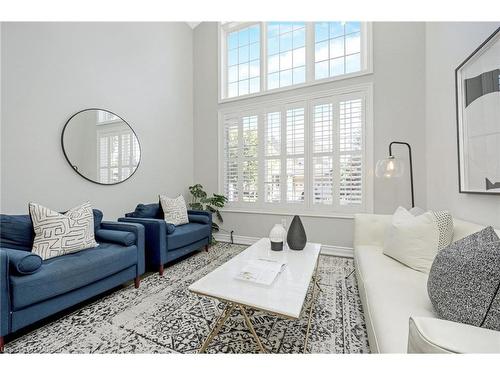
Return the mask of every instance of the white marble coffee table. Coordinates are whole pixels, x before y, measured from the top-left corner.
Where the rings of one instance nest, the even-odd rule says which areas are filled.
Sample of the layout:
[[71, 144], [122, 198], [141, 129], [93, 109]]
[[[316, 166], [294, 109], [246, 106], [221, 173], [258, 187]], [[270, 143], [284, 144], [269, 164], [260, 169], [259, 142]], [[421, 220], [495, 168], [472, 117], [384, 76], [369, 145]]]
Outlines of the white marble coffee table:
[[[270, 242], [268, 238], [263, 238], [224, 264], [189, 286], [189, 290], [194, 293], [215, 298], [227, 303], [226, 308], [216, 322], [209, 335], [201, 347], [200, 352], [204, 352], [210, 343], [217, 334], [234, 309], [239, 309], [244, 317], [247, 325], [262, 352], [265, 350], [246, 312], [246, 308], [256, 309], [290, 319], [300, 319], [310, 282], [314, 281], [312, 297], [310, 303], [307, 330], [304, 345], [304, 352], [306, 352], [312, 314], [318, 283], [316, 279], [317, 268], [321, 244], [308, 243], [302, 251], [289, 250], [275, 251], [270, 250]], [[235, 277], [249, 260], [262, 258], [285, 262], [287, 265], [270, 286], [262, 285], [236, 279]]]

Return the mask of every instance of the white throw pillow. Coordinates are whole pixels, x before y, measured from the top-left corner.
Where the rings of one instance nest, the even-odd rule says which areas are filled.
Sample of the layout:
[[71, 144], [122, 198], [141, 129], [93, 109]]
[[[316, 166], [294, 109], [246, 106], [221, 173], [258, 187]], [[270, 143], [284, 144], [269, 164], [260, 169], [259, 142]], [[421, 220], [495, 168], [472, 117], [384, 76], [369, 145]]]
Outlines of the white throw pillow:
[[403, 207], [398, 207], [392, 218], [392, 224], [386, 233], [383, 253], [418, 271], [429, 273], [432, 263], [437, 252], [450, 244], [453, 236], [453, 220], [451, 216], [448, 212], [444, 211], [435, 212], [431, 211], [415, 216]]
[[165, 195], [160, 195], [160, 201], [162, 209], [164, 213], [164, 219], [167, 223], [177, 225], [175, 226], [189, 223], [187, 209], [185, 201], [182, 195], [181, 195], [176, 198], [170, 198]]
[[49, 209], [41, 205], [34, 203], [29, 203], [29, 211], [35, 234], [32, 251], [43, 259], [47, 259], [63, 255], [98, 246], [94, 236], [94, 225], [93, 212], [90, 203], [87, 202], [79, 206], [73, 208], [63, 214]]

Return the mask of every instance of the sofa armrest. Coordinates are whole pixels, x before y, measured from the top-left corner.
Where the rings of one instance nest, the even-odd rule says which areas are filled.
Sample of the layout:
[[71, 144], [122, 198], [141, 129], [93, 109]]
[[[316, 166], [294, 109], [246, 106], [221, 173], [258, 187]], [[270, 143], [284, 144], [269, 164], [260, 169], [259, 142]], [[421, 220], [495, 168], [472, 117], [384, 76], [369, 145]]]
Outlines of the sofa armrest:
[[409, 324], [408, 347], [408, 353], [500, 353], [500, 332], [470, 325], [435, 318], [425, 317], [410, 317]]
[[124, 246], [130, 246], [136, 244], [136, 236], [134, 232], [128, 231], [124, 231], [104, 229], [100, 229], [95, 232], [96, 241], [101, 242], [105, 242], [112, 243]]
[[6, 336], [10, 331], [10, 313], [11, 311], [10, 301], [9, 272], [9, 262], [7, 252], [0, 248], [0, 336]]
[[[196, 215], [203, 216], [201, 215], [208, 217], [208, 223], [206, 223], [210, 225], [210, 237], [212, 237], [212, 225], [213, 217], [212, 212], [208, 211], [200, 210], [188, 210], [188, 216], [191, 216], [189, 220], [192, 221], [192, 218], [196, 216]], [[200, 221], [194, 220], [195, 221], [199, 222]]]
[[375, 246], [383, 246], [385, 234], [391, 223], [392, 215], [362, 214], [356, 214], [354, 220], [355, 227], [354, 228], [354, 246], [364, 245]]
[[167, 237], [167, 223], [161, 219], [127, 217], [118, 218], [118, 222], [125, 223], [134, 223], [142, 225], [144, 227], [145, 235], [145, 250], [148, 255], [147, 259], [152, 265], [157, 266], [163, 265], [166, 261]]
[[190, 210], [192, 209], [188, 210], [187, 209], [188, 215], [202, 215], [211, 217], [212, 215], [213, 214], [209, 211], [201, 210]]
[[8, 248], [2, 248], [3, 252], [5, 252], [8, 259], [9, 273], [13, 275], [27, 275], [32, 274], [38, 271], [42, 265], [42, 258], [38, 255], [28, 251], [14, 249]]
[[138, 255], [137, 272], [137, 276], [144, 274], [145, 270], [145, 231], [143, 226], [139, 224], [133, 223], [122, 223], [118, 222], [102, 221], [100, 228], [106, 230], [121, 231], [130, 232], [134, 233], [135, 237], [135, 241], [134, 243], [137, 247]]

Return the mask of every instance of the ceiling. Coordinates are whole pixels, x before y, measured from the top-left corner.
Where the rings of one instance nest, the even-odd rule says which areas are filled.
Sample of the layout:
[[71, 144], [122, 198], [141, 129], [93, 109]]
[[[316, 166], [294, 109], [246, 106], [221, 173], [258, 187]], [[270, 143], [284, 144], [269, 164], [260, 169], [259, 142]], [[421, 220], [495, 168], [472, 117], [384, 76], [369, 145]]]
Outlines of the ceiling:
[[196, 28], [201, 22], [186, 22], [192, 29]]

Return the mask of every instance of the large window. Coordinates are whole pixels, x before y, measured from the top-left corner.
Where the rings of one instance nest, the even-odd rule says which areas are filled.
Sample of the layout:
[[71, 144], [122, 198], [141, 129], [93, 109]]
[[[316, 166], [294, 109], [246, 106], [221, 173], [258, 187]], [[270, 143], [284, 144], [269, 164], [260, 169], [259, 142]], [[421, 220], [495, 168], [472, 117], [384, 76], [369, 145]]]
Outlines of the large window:
[[348, 213], [369, 211], [371, 207], [371, 187], [365, 166], [371, 164], [371, 85], [364, 85], [336, 91], [321, 92], [305, 96], [259, 104], [252, 107], [224, 109], [220, 111], [221, 157], [220, 179], [221, 189], [228, 198], [230, 208], [246, 210], [250, 209], [306, 213]]
[[348, 77], [371, 72], [371, 28], [369, 23], [359, 22], [260, 22], [256, 23], [225, 23], [220, 26], [220, 49], [221, 53], [220, 64], [220, 99], [231, 99], [320, 82]]

